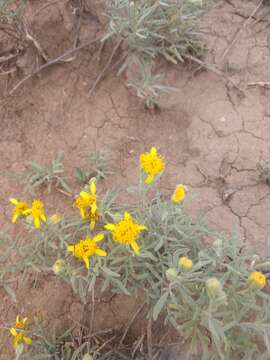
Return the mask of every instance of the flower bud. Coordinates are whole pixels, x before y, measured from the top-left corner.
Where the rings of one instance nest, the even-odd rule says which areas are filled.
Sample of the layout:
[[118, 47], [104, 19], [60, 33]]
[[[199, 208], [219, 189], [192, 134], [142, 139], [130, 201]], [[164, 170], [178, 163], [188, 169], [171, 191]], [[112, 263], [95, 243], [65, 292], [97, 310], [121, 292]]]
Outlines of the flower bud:
[[171, 268], [169, 268], [168, 270], [167, 268], [166, 275], [167, 280], [171, 281], [171, 282], [175, 280], [177, 277], [177, 271], [175, 269]]
[[226, 304], [227, 302], [227, 297], [225, 293], [222, 288], [222, 285], [218, 279], [213, 277], [214, 278], [210, 278], [206, 281], [206, 285], [207, 293], [211, 301], [213, 301], [217, 305]]
[[213, 248], [216, 253], [217, 256], [220, 257], [222, 256], [223, 250], [223, 240], [221, 239], [216, 239], [213, 243]]
[[181, 270], [186, 271], [188, 271], [192, 269], [193, 264], [192, 260], [187, 257], [180, 257], [178, 262], [181, 269]]
[[264, 288], [266, 284], [266, 278], [263, 273], [257, 271], [250, 273], [248, 280], [248, 285], [251, 290], [260, 290]]
[[82, 359], [83, 360], [93, 360], [93, 357], [88, 353], [84, 355]]
[[171, 198], [172, 202], [173, 202], [177, 204], [182, 203], [185, 198], [186, 194], [186, 187], [184, 185], [180, 184], [178, 185], [177, 185], [173, 194]]
[[50, 220], [51, 223], [56, 224], [60, 222], [62, 218], [61, 217], [59, 214], [56, 213], [52, 215], [49, 220]]
[[57, 275], [58, 275], [64, 272], [66, 268], [66, 264], [65, 260], [61, 259], [57, 259], [52, 268], [53, 272]]

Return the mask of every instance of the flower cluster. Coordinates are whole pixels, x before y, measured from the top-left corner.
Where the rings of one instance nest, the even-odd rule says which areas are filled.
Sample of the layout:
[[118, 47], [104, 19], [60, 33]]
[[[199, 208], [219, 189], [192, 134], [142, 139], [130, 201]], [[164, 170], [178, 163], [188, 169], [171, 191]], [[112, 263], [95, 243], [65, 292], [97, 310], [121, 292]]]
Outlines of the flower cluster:
[[26, 317], [21, 320], [19, 316], [16, 317], [16, 322], [14, 327], [10, 328], [10, 332], [13, 337], [14, 337], [13, 342], [13, 347], [16, 349], [19, 344], [23, 343], [27, 345], [31, 345], [32, 344], [32, 340], [31, 339], [25, 332], [28, 326], [28, 318]]
[[80, 210], [80, 214], [82, 219], [86, 219], [89, 220], [90, 224], [90, 229], [93, 230], [95, 226], [96, 221], [99, 219], [99, 211], [97, 205], [96, 188], [95, 179], [91, 179], [90, 184], [90, 193], [85, 191], [81, 191], [79, 196], [76, 199], [74, 205], [76, 207]]
[[[119, 282], [124, 290], [131, 284], [127, 281], [123, 286], [122, 273], [127, 280], [131, 271], [140, 278], [146, 279], [158, 294], [161, 289], [161, 296], [153, 312], [153, 319], [157, 317], [162, 308], [161, 304], [167, 305], [168, 309], [181, 309], [181, 317], [185, 312], [185, 306], [190, 300], [193, 308], [193, 302], [199, 315], [200, 310], [196, 303], [198, 290], [201, 296], [200, 300], [205, 315], [214, 316], [221, 307], [226, 307], [229, 313], [230, 295], [230, 284], [226, 277], [219, 277], [220, 272], [216, 271], [214, 263], [217, 259], [221, 263], [224, 250], [223, 242], [219, 239], [213, 243], [210, 256], [205, 257], [204, 252], [196, 253], [196, 248], [188, 245], [192, 240], [185, 226], [184, 231], [178, 225], [182, 219], [182, 213], [181, 208], [187, 194], [187, 187], [181, 183], [177, 185], [171, 195], [169, 200], [164, 201], [164, 210], [156, 211], [156, 203], [147, 203], [148, 189], [152, 189], [150, 185], [165, 171], [165, 162], [163, 156], [159, 155], [156, 148], [152, 147], [150, 151], [140, 155], [140, 167], [144, 174], [144, 185], [140, 182], [138, 189], [138, 194], [145, 197], [142, 202], [144, 208], [128, 212], [124, 209], [122, 213], [115, 213], [97, 193], [96, 180], [93, 178], [74, 200], [73, 205], [78, 211], [78, 219], [72, 220], [72, 224], [76, 223], [75, 232], [70, 232], [70, 224], [58, 214], [54, 214], [47, 219], [44, 212], [44, 205], [41, 200], [35, 199], [30, 203], [11, 198], [10, 202], [14, 205], [11, 221], [15, 224], [20, 217], [25, 217], [32, 222], [37, 229], [43, 226], [42, 232], [37, 232], [37, 236], [43, 239], [52, 229], [54, 236], [58, 239], [58, 232], [68, 227], [68, 233], [66, 237], [60, 232], [62, 252], [56, 252], [62, 258], [58, 258], [51, 267], [53, 273], [70, 281], [76, 292], [76, 286], [83, 301], [96, 279], [100, 274], [100, 270], [107, 276], [106, 281], [110, 283], [112, 277], [120, 277]], [[28, 319], [17, 316], [15, 325], [9, 329], [13, 339], [13, 345], [17, 352], [24, 350], [26, 345], [31, 345], [34, 332], [28, 332]], [[245, 281], [243, 288], [237, 289], [237, 294], [266, 295], [259, 292], [265, 288], [268, 279], [262, 272], [252, 271]], [[119, 247], [127, 248], [131, 251], [132, 257], [120, 256], [115, 260], [114, 256], [118, 251]], [[156, 220], [165, 219], [164, 233], [160, 237]], [[175, 218], [172, 225], [168, 224], [167, 219], [172, 213]], [[83, 265], [73, 269], [73, 262], [78, 260]], [[95, 257], [105, 258], [94, 265]], [[182, 232], [185, 236], [185, 243], [180, 243]], [[147, 274], [148, 266], [155, 278]], [[180, 297], [176, 297], [173, 293], [179, 289]], [[160, 273], [169, 263], [169, 267], [165, 273]], [[208, 259], [212, 266], [207, 270]], [[164, 255], [164, 262], [157, 262]], [[172, 249], [170, 239], [175, 242]], [[117, 262], [116, 268], [113, 268], [113, 262]], [[149, 210], [150, 218], [144, 210]], [[107, 249], [113, 247], [111, 254]], [[146, 191], [140, 191], [142, 185]], [[145, 221], [140, 220], [145, 214]], [[106, 221], [109, 216], [112, 222]], [[144, 239], [144, 231], [148, 234]], [[148, 263], [147, 259], [151, 259], [152, 263]], [[159, 285], [155, 285], [160, 277]], [[165, 303], [170, 299], [173, 303]], [[57, 249], [58, 244], [51, 249]], [[70, 238], [75, 239], [71, 243]]]
[[20, 216], [29, 216], [32, 218], [34, 225], [36, 228], [40, 228], [41, 223], [40, 222], [41, 219], [44, 222], [46, 222], [46, 217], [44, 213], [44, 205], [42, 201], [36, 199], [32, 201], [32, 205], [33, 206], [29, 207], [28, 203], [23, 201], [19, 201], [15, 198], [11, 198], [10, 201], [15, 207], [13, 210], [12, 222], [15, 223]]
[[[123, 218], [117, 224], [110, 223], [105, 225], [105, 230], [111, 231], [112, 239], [114, 242], [130, 246], [136, 254], [140, 254], [140, 248], [137, 242], [142, 231], [147, 230], [146, 226], [137, 223], [131, 214], [125, 212]], [[101, 215], [98, 205], [96, 183], [94, 178], [91, 178], [89, 186], [89, 190], [85, 189], [81, 191], [79, 195], [74, 202], [74, 206], [79, 209], [82, 220], [89, 220], [90, 230], [94, 230], [97, 221], [100, 219]], [[67, 251], [72, 253], [73, 257], [80, 258], [84, 261], [88, 270], [90, 266], [89, 258], [95, 255], [100, 256], [107, 256], [106, 252], [98, 247], [97, 243], [105, 238], [103, 234], [98, 234], [92, 240], [89, 236], [81, 240], [76, 244], [67, 246]], [[27, 216], [31, 217], [35, 227], [40, 229], [41, 221], [46, 222], [46, 217], [44, 213], [44, 205], [42, 201], [34, 199], [30, 208], [27, 202], [21, 201], [11, 198], [10, 201], [15, 207], [13, 210], [12, 222], [15, 223], [20, 216]], [[158, 155], [156, 147], [152, 147], [150, 151], [140, 155], [140, 166], [147, 176], [145, 182], [147, 185], [152, 183], [155, 177], [163, 172], [165, 168], [165, 163], [163, 157]], [[175, 190], [172, 196], [172, 202], [178, 204], [182, 202], [186, 195], [186, 189], [184, 185], [178, 185]], [[54, 214], [49, 219], [49, 223], [56, 224], [62, 220], [60, 214]], [[60, 273], [59, 267], [61, 263], [55, 263], [54, 268], [54, 273]], [[183, 266], [190, 267], [190, 263]]]

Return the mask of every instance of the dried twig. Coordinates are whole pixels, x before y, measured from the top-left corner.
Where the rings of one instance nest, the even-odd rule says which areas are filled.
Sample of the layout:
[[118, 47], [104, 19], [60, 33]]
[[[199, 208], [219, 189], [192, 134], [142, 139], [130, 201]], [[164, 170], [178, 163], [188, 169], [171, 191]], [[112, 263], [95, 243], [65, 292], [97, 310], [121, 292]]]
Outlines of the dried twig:
[[256, 7], [255, 8], [249, 16], [243, 23], [241, 27], [241, 28], [238, 29], [233, 38], [231, 42], [228, 47], [227, 47], [223, 53], [222, 58], [221, 56], [221, 61], [223, 61], [226, 57], [234, 45], [235, 45], [243, 31], [244, 31], [250, 21], [255, 15], [263, 3], [264, 0], [260, 0]]
[[57, 0], [50, 2], [42, 6], [34, 13], [33, 18], [36, 17], [37, 14], [44, 10], [48, 7], [60, 2], [67, 2], [70, 0]]
[[95, 295], [94, 286], [91, 292], [91, 311], [90, 322], [89, 331], [89, 335], [91, 335], [93, 331], [94, 320], [95, 310]]
[[252, 83], [248, 83], [248, 86], [258, 86], [266, 88], [270, 88], [270, 82], [250, 82]]
[[[67, 51], [61, 55], [51, 60], [47, 63], [41, 66], [32, 73], [28, 75], [20, 81], [9, 91], [8, 95], [12, 95], [22, 84], [43, 70], [53, 65], [58, 63], [64, 59], [68, 56], [73, 54], [82, 49], [93, 44], [98, 41], [101, 40], [102, 36], [100, 36], [92, 40], [87, 42], [83, 44], [82, 44], [76, 48], [73, 48]], [[65, 61], [70, 61], [70, 58]]]
[[0, 76], [2, 76], [10, 74], [16, 72], [17, 68], [16, 70], [16, 67], [15, 67], [11, 68], [11, 69], [7, 71], [3, 71], [1, 68], [0, 72]]
[[28, 30], [28, 27], [26, 21], [23, 22], [23, 23], [26, 36], [26, 39], [31, 41], [37, 50], [38, 52], [45, 61], [48, 62], [49, 60], [48, 56], [46, 54], [39, 43], [38, 42], [30, 33]]
[[230, 83], [242, 93], [243, 93], [243, 90], [240, 88], [239, 87], [232, 78], [228, 76], [223, 72], [216, 68], [214, 65], [208, 64], [195, 57], [191, 55], [183, 55], [184, 58], [192, 61], [209, 70], [225, 79], [226, 81]]
[[137, 310], [132, 317], [128, 325], [127, 326], [123, 335], [121, 338], [118, 346], [121, 347], [126, 336], [132, 324], [138, 315], [143, 309], [146, 303], [144, 302]]
[[3, 63], [8, 61], [18, 56], [20, 54], [18, 53], [16, 54], [8, 54], [10, 55], [0, 57], [0, 63]]
[[78, 44], [79, 40], [80, 31], [81, 27], [82, 13], [83, 9], [82, 11], [82, 1], [79, 1], [79, 10], [75, 12], [77, 13], [78, 11], [78, 20], [76, 26], [75, 36], [74, 41], [74, 48], [76, 48]]
[[148, 358], [149, 360], [153, 360], [153, 355], [152, 338], [152, 318], [150, 317], [148, 321], [147, 330], [147, 342]]
[[133, 359], [137, 351], [141, 345], [142, 345], [146, 334], [142, 334], [142, 335], [137, 342], [133, 350], [132, 351], [132, 356], [131, 354], [132, 359]]
[[108, 340], [104, 342], [103, 343], [96, 351], [99, 352], [111, 342], [115, 339], [117, 335], [115, 335]]
[[113, 58], [116, 52], [120, 46], [123, 40], [124, 39], [120, 39], [116, 45], [115, 46], [106, 64], [94, 82], [89, 92], [89, 95], [92, 95], [96, 87], [106, 72], [109, 68]]

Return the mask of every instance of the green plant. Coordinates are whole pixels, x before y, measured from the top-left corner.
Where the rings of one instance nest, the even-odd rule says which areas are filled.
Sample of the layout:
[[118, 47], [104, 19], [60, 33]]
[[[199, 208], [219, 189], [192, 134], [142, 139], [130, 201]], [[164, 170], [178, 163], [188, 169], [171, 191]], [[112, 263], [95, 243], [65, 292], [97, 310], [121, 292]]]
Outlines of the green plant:
[[175, 64], [179, 61], [184, 62], [184, 55], [190, 53], [199, 56], [202, 50], [201, 41], [199, 37], [198, 22], [202, 13], [202, 3], [199, 1], [192, 1], [188, 0], [178, 1], [164, 0], [160, 1], [152, 0], [138, 0], [134, 1], [124, 0], [107, 0], [107, 14], [110, 20], [109, 29], [104, 39], [114, 36], [122, 38], [128, 54], [126, 55], [139, 54], [148, 55], [153, 58], [161, 55], [167, 60]]
[[3, 288], [9, 296], [12, 301], [16, 303], [16, 295], [15, 290], [13, 284], [16, 283], [17, 274], [23, 269], [20, 264], [15, 261], [14, 255], [20, 245], [21, 238], [21, 234], [17, 234], [13, 237], [10, 233], [10, 229], [2, 229], [0, 232], [0, 245], [1, 249], [0, 258], [0, 287], [4, 287]]
[[[246, 253], [242, 255], [237, 233], [233, 232], [230, 239], [222, 238], [209, 229], [204, 219], [192, 219], [184, 213], [184, 205], [187, 189], [180, 183], [170, 198], [163, 198], [158, 188], [159, 178], [165, 169], [165, 161], [154, 146], [150, 151], [140, 155], [141, 174], [137, 185], [126, 190], [133, 195], [133, 204], [128, 206], [117, 201], [117, 192], [112, 190], [103, 195], [98, 190], [98, 183], [92, 178], [75, 199], [74, 205], [77, 209], [77, 215], [59, 218], [54, 215], [41, 224], [29, 223], [27, 215], [29, 210], [23, 211], [19, 217], [25, 216], [23, 232], [19, 235], [20, 244], [17, 248], [16, 260], [20, 265], [20, 270], [52, 271], [66, 281], [80, 297], [83, 303], [88, 303], [91, 293], [93, 302], [96, 287], [101, 285], [101, 292], [108, 288], [114, 293], [130, 295], [143, 292], [149, 309], [148, 316], [156, 320], [162, 315], [166, 324], [171, 323], [188, 344], [187, 359], [195, 354], [206, 360], [228, 360], [235, 357], [243, 360], [256, 358], [266, 360], [270, 358], [270, 296], [265, 290], [270, 272], [270, 261], [268, 257]], [[56, 352], [54, 342], [49, 351]], [[210, 244], [205, 239], [212, 239], [216, 239]], [[13, 201], [16, 207], [20, 206], [19, 202]]]
[[84, 170], [78, 167], [75, 168], [76, 173], [75, 174], [76, 177], [81, 184], [87, 184], [91, 178], [95, 177], [97, 180], [104, 179], [112, 174], [109, 163], [111, 159], [109, 153], [107, 149], [98, 149], [85, 156], [85, 164], [88, 169]]
[[109, 28], [102, 41], [104, 41], [111, 37], [116, 38], [124, 50], [124, 60], [119, 70], [119, 74], [128, 67], [133, 66], [134, 62], [140, 65], [139, 71], [142, 72], [134, 80], [130, 80], [130, 84], [136, 88], [137, 95], [145, 99], [147, 106], [151, 108], [157, 104], [159, 94], [173, 89], [160, 84], [160, 75], [153, 75], [151, 70], [153, 60], [159, 57], [163, 57], [167, 61], [174, 64], [185, 61], [185, 55], [190, 54], [200, 57], [203, 51], [202, 42], [199, 32], [199, 23], [203, 10], [202, 1], [196, 1], [188, 0], [178, 1], [164, 0], [160, 1], [152, 0], [138, 0], [134, 1], [126, 0], [107, 0], [107, 15], [109, 19]]
[[14, 0], [0, 0], [0, 22], [11, 23], [17, 20], [21, 17], [26, 4], [27, 0], [22, 0], [18, 1]]
[[[162, 81], [163, 77], [161, 74], [154, 74], [153, 69], [153, 61], [146, 60], [142, 58], [139, 58], [134, 56], [132, 62], [133, 60], [133, 64], [131, 67], [131, 71], [130, 80], [127, 85], [135, 89], [138, 97], [144, 100], [144, 102], [147, 108], [152, 109], [158, 106], [159, 102], [159, 98], [162, 94], [167, 93], [176, 89], [172, 87], [163, 85], [161, 81]], [[134, 65], [138, 65], [138, 69], [132, 71]]]
[[269, 274], [270, 268], [269, 259], [252, 255], [241, 255], [236, 233], [228, 240], [217, 239], [212, 246], [197, 251], [194, 260], [194, 266], [191, 271], [183, 272], [176, 266], [174, 270], [174, 276], [169, 278], [167, 286], [163, 289], [161, 298], [154, 308], [154, 315], [156, 319], [163, 308], [167, 314], [167, 319], [187, 341], [189, 345], [188, 358], [195, 354], [202, 356], [202, 359], [229, 359], [233, 358], [250, 359], [256, 358], [265, 359], [269, 358], [270, 351], [269, 344], [269, 323], [270, 319], [269, 302], [269, 297], [266, 293], [252, 289], [247, 280], [250, 273], [258, 274], [264, 279], [262, 274], [253, 272], [264, 269], [265, 274]]
[[66, 181], [65, 177], [63, 176], [64, 172], [64, 167], [63, 163], [64, 155], [61, 151], [56, 158], [50, 163], [52, 164], [43, 165], [33, 161], [30, 164], [30, 168], [26, 175], [24, 180], [25, 186], [25, 190], [31, 192], [29, 193], [34, 194], [36, 190], [44, 186], [46, 186], [49, 193], [51, 192], [53, 187], [58, 188], [60, 187], [65, 190], [70, 194], [71, 190]]
[[86, 354], [93, 355], [92, 359], [98, 359], [95, 357], [96, 353], [95, 348], [98, 347], [91, 346], [90, 342], [86, 340], [85, 341], [71, 334], [75, 328], [70, 328], [62, 334], [57, 336], [51, 330], [49, 335], [47, 330], [45, 333], [42, 322], [38, 319], [35, 318], [31, 325], [28, 333], [32, 340], [32, 345], [27, 352], [26, 359], [33, 360], [45, 359], [52, 360], [82, 360], [86, 358]]

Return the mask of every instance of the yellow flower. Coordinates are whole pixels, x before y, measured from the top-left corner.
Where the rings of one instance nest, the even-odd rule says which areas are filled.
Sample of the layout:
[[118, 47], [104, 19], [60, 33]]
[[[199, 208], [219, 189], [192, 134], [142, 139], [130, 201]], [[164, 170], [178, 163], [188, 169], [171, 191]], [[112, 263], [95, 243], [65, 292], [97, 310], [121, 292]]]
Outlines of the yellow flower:
[[264, 288], [266, 284], [266, 278], [263, 273], [255, 271], [250, 274], [248, 279], [248, 283], [251, 289], [256, 290], [260, 290]]
[[126, 244], [130, 245], [135, 252], [135, 253], [139, 253], [140, 251], [138, 244], [136, 242], [139, 236], [141, 231], [147, 229], [145, 226], [137, 224], [138, 223], [134, 222], [132, 217], [129, 213], [125, 212], [124, 217], [121, 221], [116, 224], [109, 224], [105, 225], [105, 229], [113, 231], [112, 232], [112, 236], [114, 241], [122, 244]]
[[157, 149], [153, 146], [150, 151], [151, 152], [147, 152], [140, 155], [140, 165], [144, 172], [148, 175], [145, 181], [146, 184], [149, 184], [153, 182], [155, 176], [163, 172], [165, 168], [165, 163], [162, 156], [157, 155]]
[[193, 264], [192, 260], [187, 257], [180, 257], [179, 262], [179, 266], [184, 270], [188, 270], [192, 269]]
[[50, 217], [50, 222], [54, 224], [55, 224], [59, 223], [62, 219], [61, 215], [60, 215], [56, 213], [54, 214]]
[[16, 317], [16, 322], [15, 327], [10, 328], [10, 332], [13, 337], [14, 337], [13, 342], [13, 346], [16, 350], [16, 347], [22, 342], [23, 342], [28, 345], [31, 345], [32, 341], [30, 337], [25, 334], [23, 330], [25, 330], [27, 327], [27, 323], [28, 319], [26, 318], [20, 320], [19, 316]]
[[184, 185], [180, 184], [178, 185], [177, 185], [175, 190], [173, 194], [171, 199], [174, 203], [178, 204], [182, 202], [185, 198], [186, 194], [186, 187]]
[[12, 222], [15, 223], [18, 217], [24, 215], [25, 210], [27, 210], [28, 206], [27, 202], [19, 201], [18, 200], [14, 198], [10, 198], [10, 202], [14, 205], [15, 205], [15, 208], [13, 210]]
[[97, 210], [93, 213], [90, 209], [89, 211], [85, 213], [85, 217], [88, 221], [89, 219], [90, 225], [90, 230], [93, 230], [95, 227], [96, 222], [98, 221], [101, 216], [101, 215], [98, 209], [95, 209]]
[[31, 215], [33, 219], [35, 227], [38, 228], [40, 228], [40, 220], [43, 220], [41, 221], [46, 222], [46, 217], [43, 211], [44, 207], [44, 205], [42, 201], [40, 200], [33, 200], [32, 204], [32, 208], [28, 209], [24, 211], [24, 215]]
[[103, 240], [104, 236], [103, 234], [98, 234], [100, 235], [96, 235], [93, 239], [87, 238], [82, 240], [81, 239], [79, 243], [74, 245], [70, 245], [67, 247], [67, 251], [71, 252], [73, 256], [78, 258], [82, 258], [85, 263], [87, 268], [89, 269], [90, 265], [89, 261], [89, 257], [96, 255], [103, 257], [107, 255], [107, 253], [98, 247], [97, 244], [99, 241]]
[[98, 211], [97, 207], [96, 188], [95, 180], [93, 178], [90, 182], [90, 193], [83, 191], [80, 192], [80, 196], [76, 199], [74, 204], [80, 211], [80, 212], [82, 219], [84, 219], [88, 218], [90, 221], [90, 229], [92, 230], [95, 226], [95, 221], [97, 220], [98, 216], [97, 211]]
[[15, 327], [18, 329], [25, 329], [27, 326], [28, 322], [28, 318], [26, 317], [21, 320], [20, 319], [19, 315], [17, 315], [16, 319], [16, 323]]

